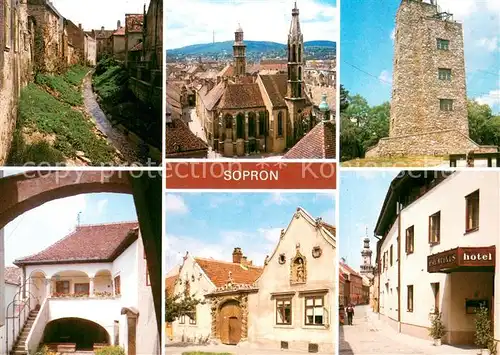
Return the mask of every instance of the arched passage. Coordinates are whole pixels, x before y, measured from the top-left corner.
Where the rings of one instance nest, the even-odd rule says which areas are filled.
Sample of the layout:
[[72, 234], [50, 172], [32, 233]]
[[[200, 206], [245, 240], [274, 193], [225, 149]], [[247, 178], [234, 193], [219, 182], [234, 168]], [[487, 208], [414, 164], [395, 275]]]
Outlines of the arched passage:
[[162, 200], [163, 182], [159, 171], [140, 172], [122, 171], [76, 171], [29, 171], [24, 174], [0, 177], [0, 229], [25, 212], [52, 200], [81, 194], [102, 192], [115, 193], [125, 193], [133, 195], [145, 251], [155, 307], [155, 312], [158, 332], [161, 332], [161, 270]]
[[240, 305], [238, 301], [234, 300], [228, 300], [227, 302], [223, 303], [220, 309], [219, 314], [219, 331], [221, 342], [225, 344], [233, 345], [237, 345], [240, 341], [242, 337], [242, 313]]
[[102, 326], [94, 322], [80, 318], [61, 318], [47, 323], [45, 329], [42, 343], [46, 345], [63, 343], [70, 344], [76, 344], [76, 350], [92, 350], [95, 344], [110, 344], [109, 334]]

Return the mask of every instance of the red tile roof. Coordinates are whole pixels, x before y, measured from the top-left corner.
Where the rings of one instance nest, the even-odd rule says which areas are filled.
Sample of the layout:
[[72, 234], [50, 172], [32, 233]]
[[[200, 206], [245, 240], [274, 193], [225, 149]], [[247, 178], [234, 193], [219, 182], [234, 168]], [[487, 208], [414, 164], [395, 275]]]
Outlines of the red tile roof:
[[181, 119], [172, 116], [172, 123], [167, 123], [166, 132], [166, 157], [175, 157], [183, 153], [202, 151], [208, 152], [208, 146], [201, 138], [197, 137]]
[[14, 264], [18, 266], [29, 264], [50, 264], [63, 263], [86, 262], [106, 262], [113, 261], [119, 255], [138, 238], [138, 222], [124, 222], [120, 223], [95, 225], [78, 226], [75, 231], [39, 253], [16, 260]]
[[221, 98], [220, 102], [218, 106], [221, 109], [232, 109], [255, 108], [265, 108], [265, 105], [259, 87], [257, 83], [250, 84], [228, 84]]
[[172, 276], [165, 279], [165, 289], [167, 293], [167, 295], [172, 296], [174, 293], [175, 284], [177, 280], [178, 276], [179, 275], [174, 275], [176, 276]]
[[324, 122], [320, 122], [287, 152], [283, 157], [286, 159], [334, 159], [336, 156], [336, 137], [335, 126], [332, 121], [328, 121]]
[[245, 284], [250, 285], [254, 283], [262, 273], [263, 269], [262, 267], [250, 266], [243, 266], [240, 264], [209, 259], [201, 258], [195, 258], [195, 260], [214, 284], [217, 288], [223, 286], [228, 282], [230, 272], [234, 284]]
[[95, 31], [96, 39], [106, 39], [112, 36], [114, 31], [112, 30], [105, 30], [99, 29], [97, 30], [93, 30]]
[[286, 107], [285, 97], [287, 92], [287, 82], [288, 78], [287, 74], [278, 74], [274, 75], [260, 75], [261, 80], [274, 108]]
[[21, 283], [22, 276], [22, 272], [21, 268], [17, 267], [5, 267], [4, 272], [4, 276], [5, 282], [14, 285], [20, 285]]
[[342, 267], [351, 275], [361, 278], [361, 275], [353, 269], [348, 265], [342, 262], [340, 262], [340, 266]]
[[126, 27], [122, 26], [114, 32], [113, 35], [118, 36], [124, 36], [125, 34], [125, 28]]
[[125, 22], [126, 32], [130, 33], [135, 32], [142, 32], [143, 30], [144, 16], [143, 14], [126, 14], [125, 17]]

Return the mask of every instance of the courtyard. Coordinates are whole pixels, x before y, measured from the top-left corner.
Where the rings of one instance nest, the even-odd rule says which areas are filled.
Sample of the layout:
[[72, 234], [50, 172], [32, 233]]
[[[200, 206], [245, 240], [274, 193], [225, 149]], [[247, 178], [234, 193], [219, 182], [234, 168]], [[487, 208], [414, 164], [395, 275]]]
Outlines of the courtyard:
[[340, 340], [339, 355], [349, 355], [354, 354], [358, 355], [385, 354], [451, 354], [455, 355], [464, 354], [476, 354], [478, 350], [470, 348], [463, 348], [446, 345], [442, 345], [438, 347], [434, 346], [432, 340], [421, 339], [399, 333], [379, 319], [377, 314], [372, 312], [369, 306], [356, 306], [352, 326], [341, 326], [339, 332]]

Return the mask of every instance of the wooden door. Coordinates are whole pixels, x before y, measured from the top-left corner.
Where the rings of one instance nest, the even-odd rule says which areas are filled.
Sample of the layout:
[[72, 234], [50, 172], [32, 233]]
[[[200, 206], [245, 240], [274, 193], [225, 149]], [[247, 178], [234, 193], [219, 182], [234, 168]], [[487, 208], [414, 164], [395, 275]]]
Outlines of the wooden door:
[[219, 333], [222, 344], [237, 345], [241, 339], [241, 309], [237, 301], [229, 301], [222, 306], [220, 311], [219, 318], [220, 322]]

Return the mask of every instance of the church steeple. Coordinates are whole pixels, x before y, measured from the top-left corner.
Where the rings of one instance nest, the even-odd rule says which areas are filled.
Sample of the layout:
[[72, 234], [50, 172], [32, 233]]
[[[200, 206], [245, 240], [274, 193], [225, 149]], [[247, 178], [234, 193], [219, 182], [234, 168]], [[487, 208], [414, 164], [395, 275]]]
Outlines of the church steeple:
[[234, 72], [235, 76], [244, 76], [246, 72], [246, 45], [243, 41], [243, 31], [239, 23], [238, 27], [235, 32], [235, 41], [233, 45], [233, 54], [234, 66], [235, 70]]
[[292, 12], [292, 19], [288, 39], [288, 76], [287, 99], [303, 99], [305, 96], [302, 79], [303, 71], [303, 36], [300, 29], [299, 12], [296, 2]]

